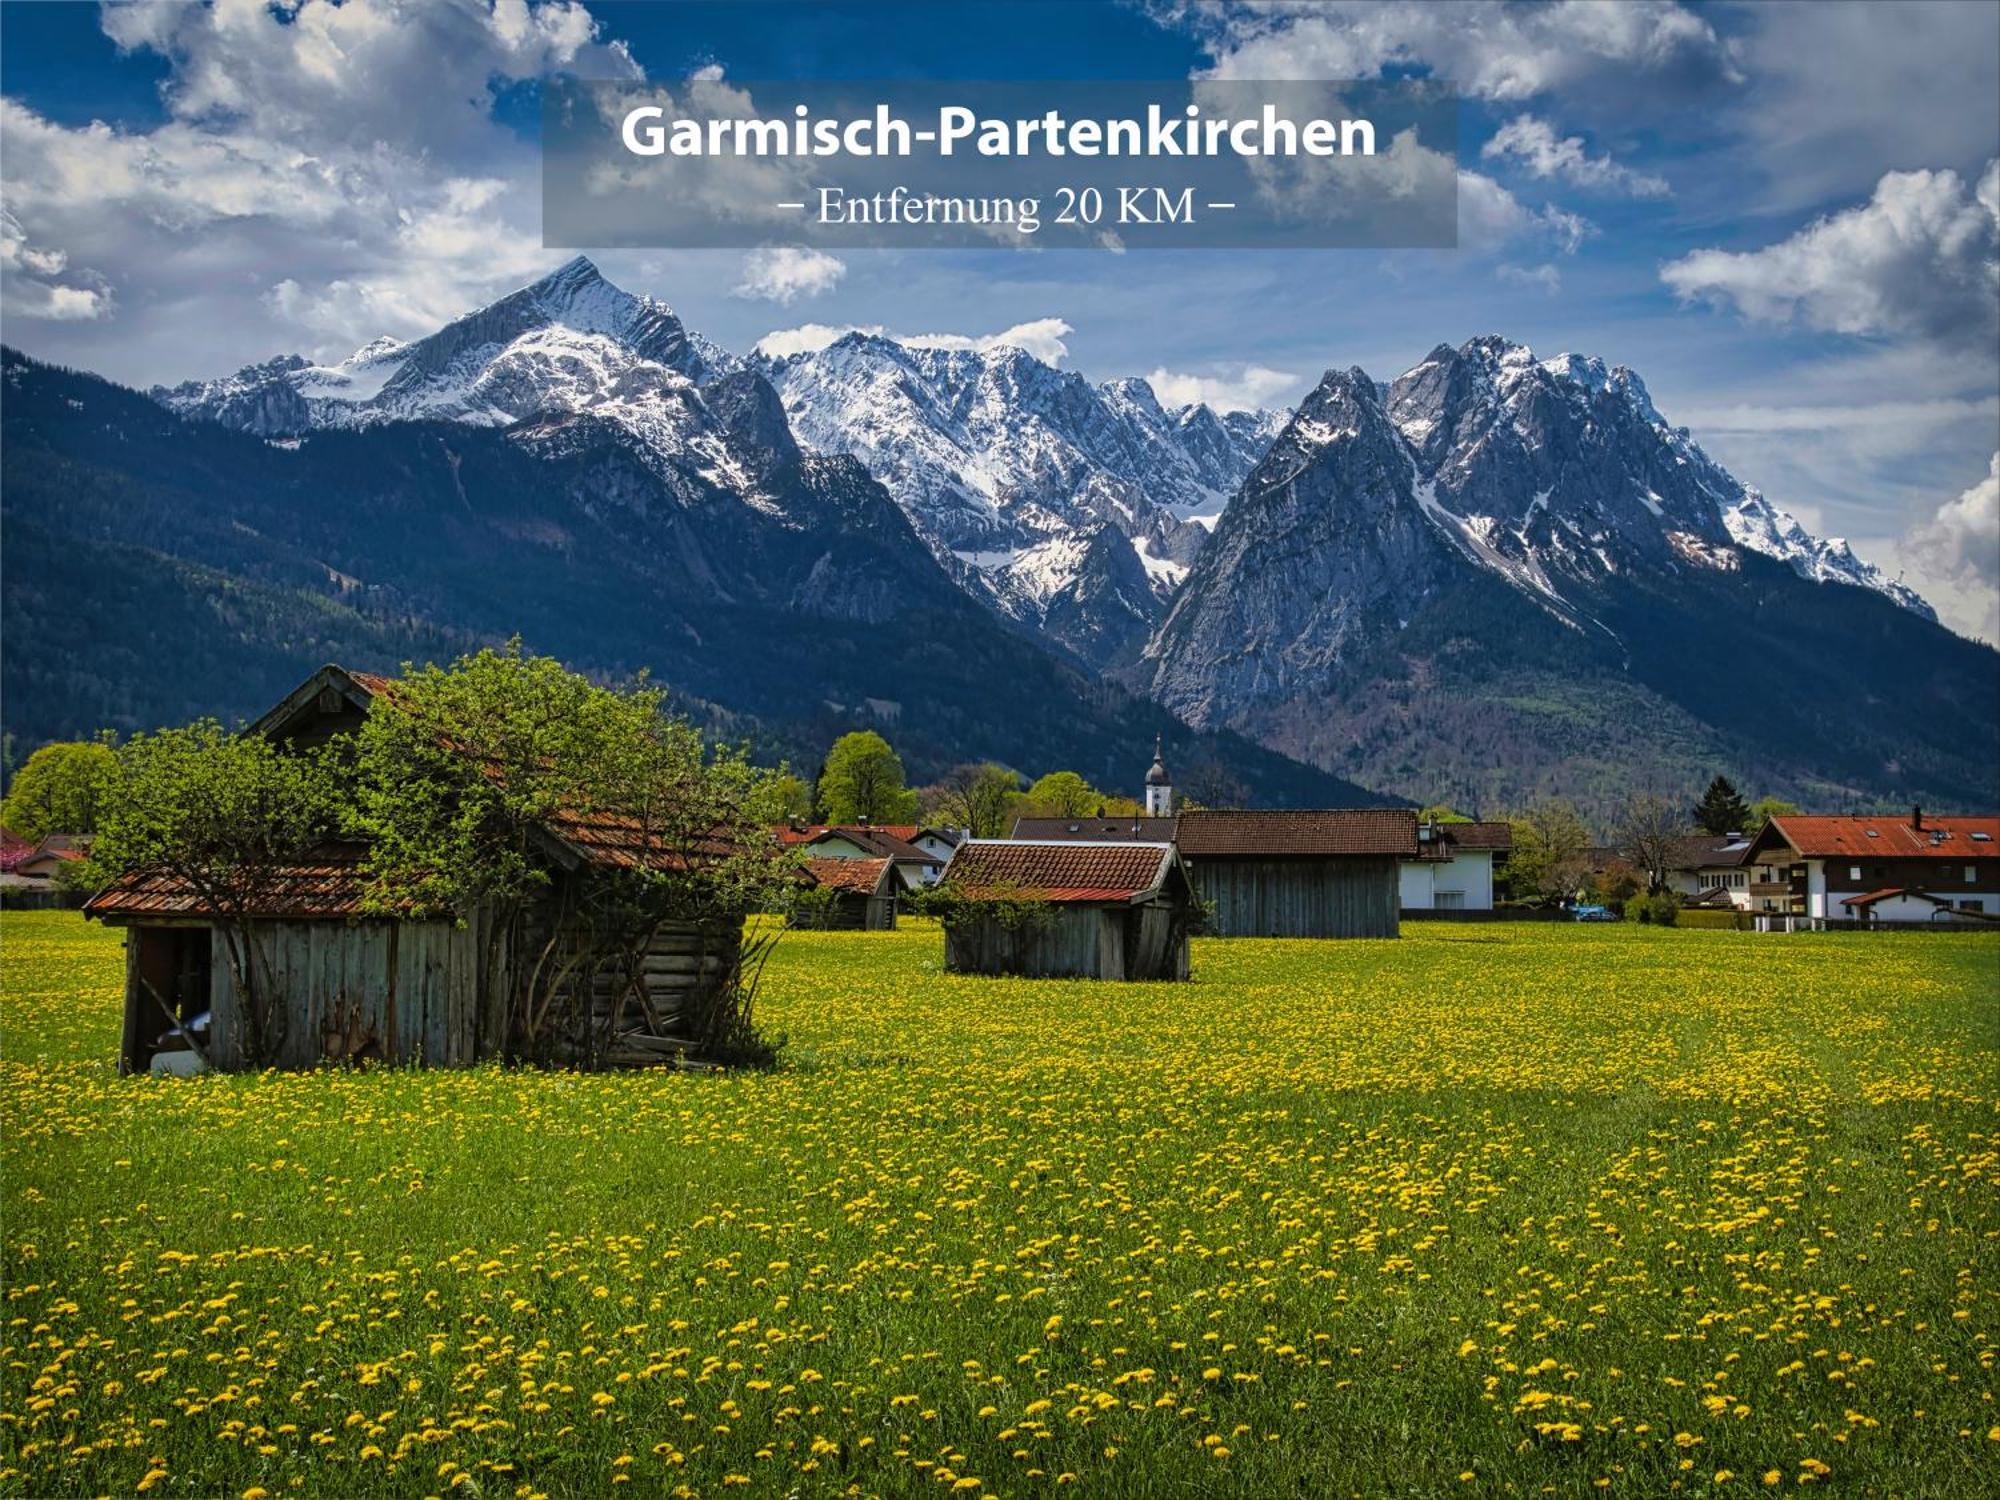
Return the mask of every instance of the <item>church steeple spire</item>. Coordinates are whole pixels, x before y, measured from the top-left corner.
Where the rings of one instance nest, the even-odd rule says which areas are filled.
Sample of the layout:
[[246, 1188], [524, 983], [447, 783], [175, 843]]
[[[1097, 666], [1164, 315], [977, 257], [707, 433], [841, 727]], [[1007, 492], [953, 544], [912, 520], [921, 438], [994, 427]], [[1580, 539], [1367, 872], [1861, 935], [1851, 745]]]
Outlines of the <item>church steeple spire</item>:
[[1171, 779], [1163, 758], [1163, 738], [1156, 735], [1155, 756], [1145, 779], [1145, 810], [1148, 817], [1171, 817], [1173, 802]]

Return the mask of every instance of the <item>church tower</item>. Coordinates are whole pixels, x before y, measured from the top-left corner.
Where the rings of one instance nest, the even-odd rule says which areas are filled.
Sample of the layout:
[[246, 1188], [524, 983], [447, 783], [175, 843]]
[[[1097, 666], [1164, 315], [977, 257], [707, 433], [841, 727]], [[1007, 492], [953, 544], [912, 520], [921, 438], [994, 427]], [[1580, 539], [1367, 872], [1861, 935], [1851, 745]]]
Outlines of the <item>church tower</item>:
[[1170, 777], [1163, 760], [1162, 741], [1156, 737], [1155, 757], [1145, 779], [1145, 812], [1147, 817], [1169, 817], [1173, 815], [1173, 797]]

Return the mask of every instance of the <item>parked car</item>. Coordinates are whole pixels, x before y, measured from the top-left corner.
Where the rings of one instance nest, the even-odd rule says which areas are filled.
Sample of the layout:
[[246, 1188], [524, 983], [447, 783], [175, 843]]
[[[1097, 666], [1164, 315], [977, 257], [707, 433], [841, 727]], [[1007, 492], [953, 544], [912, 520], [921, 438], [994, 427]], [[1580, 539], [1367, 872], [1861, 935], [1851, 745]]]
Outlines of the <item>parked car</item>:
[[1591, 904], [1580, 904], [1573, 908], [1573, 919], [1580, 922], [1614, 922], [1619, 920], [1618, 915], [1603, 905]]

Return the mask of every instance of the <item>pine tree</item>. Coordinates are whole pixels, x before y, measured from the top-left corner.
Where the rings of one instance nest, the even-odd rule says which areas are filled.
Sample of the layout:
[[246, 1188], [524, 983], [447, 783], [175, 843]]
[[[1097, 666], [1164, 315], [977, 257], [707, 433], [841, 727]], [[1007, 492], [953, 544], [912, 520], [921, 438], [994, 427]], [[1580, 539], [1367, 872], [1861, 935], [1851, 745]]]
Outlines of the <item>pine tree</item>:
[[1719, 836], [1748, 829], [1751, 824], [1751, 809], [1728, 778], [1718, 774], [1712, 780], [1702, 797], [1693, 810], [1693, 818], [1696, 825], [1705, 832]]

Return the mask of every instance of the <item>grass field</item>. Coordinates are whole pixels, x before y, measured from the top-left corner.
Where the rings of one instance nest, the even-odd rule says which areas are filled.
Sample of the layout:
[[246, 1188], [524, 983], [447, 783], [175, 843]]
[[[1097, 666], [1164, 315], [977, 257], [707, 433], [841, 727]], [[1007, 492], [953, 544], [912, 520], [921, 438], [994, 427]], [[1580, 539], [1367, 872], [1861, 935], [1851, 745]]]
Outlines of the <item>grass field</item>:
[[247, 1495], [881, 1494], [1239, 1496], [1736, 1493], [1812, 1483], [1846, 1494], [1990, 1497], [2000, 1492], [2000, 940], [1983, 936], [1772, 936], [1552, 926], [1424, 926], [1397, 943], [1199, 942], [1192, 985], [1131, 986], [946, 977], [936, 932], [788, 936], [766, 980], [765, 1022], [791, 1035], [791, 1067], [773, 1076], [329, 1073], [176, 1081], [115, 1077], [120, 940], [67, 914], [8, 914], [4, 922], [4, 1334], [0, 1334], [0, 1492]]

